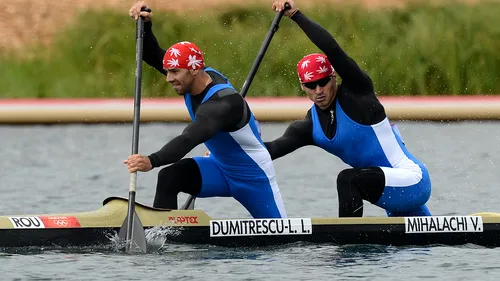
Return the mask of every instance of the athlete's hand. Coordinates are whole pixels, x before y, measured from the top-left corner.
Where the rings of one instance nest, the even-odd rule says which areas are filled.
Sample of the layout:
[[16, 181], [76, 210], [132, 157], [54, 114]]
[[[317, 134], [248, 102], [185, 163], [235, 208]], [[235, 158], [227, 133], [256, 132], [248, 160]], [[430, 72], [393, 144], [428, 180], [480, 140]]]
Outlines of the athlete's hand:
[[292, 7], [284, 12], [284, 16], [288, 16], [288, 17], [292, 14], [293, 14], [296, 9], [296, 4], [295, 6], [294, 0], [285, 0], [287, 1], [282, 0], [275, 0], [271, 8], [277, 12], [284, 10], [285, 4], [285, 3], [289, 2], [287, 3]]
[[204, 156], [209, 156], [210, 152], [208, 149], [204, 154]]
[[127, 165], [128, 165], [128, 170], [131, 174], [137, 171], [146, 172], [152, 170], [152, 165], [148, 157], [146, 156], [141, 155], [137, 154], [133, 154], [133, 155], [128, 156], [128, 158], [122, 162]]
[[153, 15], [153, 13], [151, 12], [141, 11], [142, 8], [149, 8], [145, 2], [144, 1], [140, 1], [135, 4], [132, 7], [129, 11], [129, 16], [136, 20], [140, 17], [138, 16], [142, 16], [144, 20], [144, 22], [146, 22], [150, 21]]

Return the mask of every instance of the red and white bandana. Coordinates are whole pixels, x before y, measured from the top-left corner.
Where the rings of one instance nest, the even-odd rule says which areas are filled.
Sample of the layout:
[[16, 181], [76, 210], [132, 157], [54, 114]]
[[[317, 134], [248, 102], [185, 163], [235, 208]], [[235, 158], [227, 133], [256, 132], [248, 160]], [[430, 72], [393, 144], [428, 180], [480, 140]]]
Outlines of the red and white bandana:
[[200, 69], [204, 67], [204, 58], [202, 53], [198, 47], [194, 44], [190, 42], [184, 41], [175, 44], [170, 47], [166, 52], [163, 59], [163, 68], [166, 69], [172, 68], [191, 69]]
[[298, 63], [296, 67], [300, 82], [303, 83], [311, 82], [330, 76], [334, 70], [327, 57], [322, 54], [314, 53], [306, 56], [301, 59]]

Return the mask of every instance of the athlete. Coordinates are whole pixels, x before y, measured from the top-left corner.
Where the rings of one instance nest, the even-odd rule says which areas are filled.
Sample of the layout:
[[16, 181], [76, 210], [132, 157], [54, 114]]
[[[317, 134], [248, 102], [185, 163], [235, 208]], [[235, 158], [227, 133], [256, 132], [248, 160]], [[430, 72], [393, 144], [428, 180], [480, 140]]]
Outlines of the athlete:
[[[283, 14], [291, 18], [324, 54], [314, 53], [303, 57], [296, 66], [302, 89], [314, 103], [307, 113], [304, 119], [292, 122], [281, 137], [265, 144], [274, 160], [304, 146], [314, 145], [338, 157], [351, 167], [340, 172], [336, 181], [339, 203], [339, 217], [363, 217], [363, 199], [384, 209], [388, 216], [427, 216], [432, 215], [425, 205], [431, 195], [431, 182], [428, 171], [424, 165], [408, 151], [396, 127], [392, 127], [381, 103], [377, 99], [371, 79], [343, 50], [329, 32], [315, 22], [306, 17], [296, 6], [293, 0], [285, 1], [274, 1], [272, 8], [277, 11], [283, 10], [286, 1], [292, 7]], [[338, 86], [335, 70], [343, 80]]]
[[[172, 164], [161, 169], [158, 174], [156, 193], [153, 206], [159, 208], [178, 209], [177, 195], [180, 191], [200, 198], [215, 197], [233, 197], [246, 208], [254, 218], [286, 218], [286, 213], [277, 182], [274, 167], [269, 153], [260, 137], [254, 116], [245, 100], [233, 87], [228, 79], [215, 69], [205, 66], [204, 56], [198, 47], [193, 43], [185, 41], [174, 44], [165, 51], [159, 45], [152, 31], [152, 13], [141, 12], [141, 8], [148, 6], [143, 2], [138, 2], [129, 10], [129, 15], [136, 20], [139, 15], [145, 18], [144, 51], [143, 60], [166, 76], [166, 81], [171, 83], [176, 92], [183, 97], [192, 121], [179, 136], [172, 139], [158, 151], [148, 156], [138, 155], [131, 155], [124, 162], [128, 167], [129, 172], [141, 171], [146, 172], [165, 165]], [[181, 158], [202, 142], [210, 151], [210, 155], [206, 157]]]

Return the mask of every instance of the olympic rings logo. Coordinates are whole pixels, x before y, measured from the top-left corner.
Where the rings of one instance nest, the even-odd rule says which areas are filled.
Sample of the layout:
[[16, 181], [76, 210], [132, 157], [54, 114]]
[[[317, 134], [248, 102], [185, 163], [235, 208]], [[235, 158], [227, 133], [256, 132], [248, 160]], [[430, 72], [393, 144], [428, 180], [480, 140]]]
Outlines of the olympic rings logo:
[[64, 220], [53, 220], [54, 223], [58, 226], [63, 227], [68, 225], [68, 221]]

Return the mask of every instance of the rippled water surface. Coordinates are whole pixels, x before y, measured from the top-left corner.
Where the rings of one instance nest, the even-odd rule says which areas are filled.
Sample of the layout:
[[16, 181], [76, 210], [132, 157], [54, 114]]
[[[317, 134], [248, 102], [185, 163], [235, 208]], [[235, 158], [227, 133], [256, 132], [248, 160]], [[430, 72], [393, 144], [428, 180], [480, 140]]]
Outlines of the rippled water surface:
[[[456, 247], [407, 247], [318, 245], [301, 243], [279, 247], [227, 249], [223, 247], [158, 244], [147, 255], [126, 255], [111, 248], [0, 249], [0, 266], [3, 280], [268, 280], [418, 280], [423, 279], [446, 280], [500, 280], [500, 249], [488, 249], [472, 245]], [[122, 161], [131, 152], [132, 125], [69, 125], [64, 126], [0, 126], [0, 162], [1, 194], [0, 215], [39, 213], [57, 213], [87, 211], [99, 208], [107, 196], [127, 196], [129, 176]], [[489, 122], [437, 123], [421, 123], [407, 122], [398, 125], [410, 150], [429, 167], [433, 184], [433, 192], [428, 206], [435, 215], [463, 215], [485, 211], [500, 212], [500, 123]], [[337, 217], [336, 176], [347, 165], [314, 147], [306, 147], [275, 161], [279, 185], [290, 217]], [[147, 154], [155, 151], [184, 128], [186, 124], [142, 124], [140, 134], [139, 152]], [[231, 198], [198, 199], [196, 207], [217, 218], [248, 217], [247, 211]], [[137, 200], [151, 205], [154, 194], [157, 170], [140, 174], [138, 179]], [[264, 139], [269, 141], [283, 133], [288, 123], [263, 123], [262, 127]], [[365, 205], [365, 216], [385, 216], [385, 212], [373, 206]], [[187, 156], [201, 155], [205, 149], [202, 144]], [[180, 204], [187, 196], [180, 196]]]

